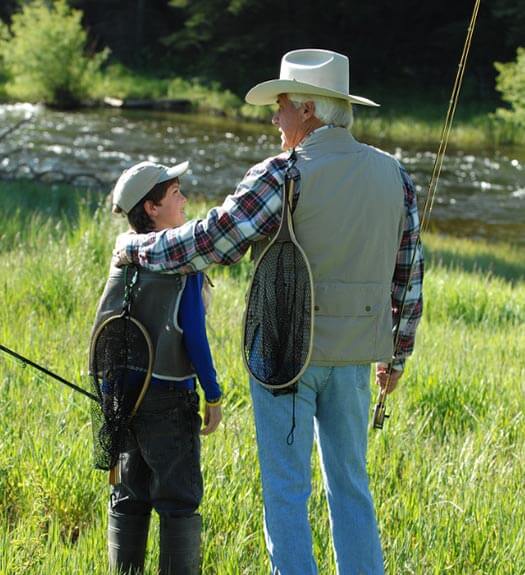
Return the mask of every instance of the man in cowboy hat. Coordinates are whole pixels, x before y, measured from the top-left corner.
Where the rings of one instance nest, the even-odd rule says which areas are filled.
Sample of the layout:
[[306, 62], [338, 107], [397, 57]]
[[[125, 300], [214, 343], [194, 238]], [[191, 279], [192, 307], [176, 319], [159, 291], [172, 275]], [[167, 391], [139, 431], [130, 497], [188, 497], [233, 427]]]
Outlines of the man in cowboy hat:
[[[287, 395], [275, 396], [251, 381], [264, 501], [265, 534], [273, 572], [282, 575], [311, 575], [317, 572], [306, 505], [310, 494], [311, 456], [314, 435], [317, 440], [328, 502], [338, 574], [383, 574], [383, 560], [366, 468], [367, 426], [370, 400], [369, 377], [371, 363], [376, 361], [376, 382], [390, 393], [403, 373], [404, 363], [413, 348], [416, 328], [422, 311], [423, 258], [416, 244], [419, 226], [414, 186], [396, 158], [356, 141], [349, 131], [352, 124], [352, 104], [378, 106], [372, 100], [349, 94], [349, 62], [345, 56], [328, 50], [306, 49], [289, 52], [282, 58], [280, 78], [256, 85], [245, 97], [253, 105], [279, 104], [272, 121], [280, 130], [283, 154], [268, 159], [250, 169], [233, 195], [227, 197], [222, 206], [212, 209], [204, 220], [189, 222], [185, 227], [152, 236], [134, 236], [118, 253], [122, 264], [132, 262], [154, 269], [188, 273], [216, 263], [228, 265], [239, 260], [251, 244], [274, 234], [280, 221], [283, 184], [292, 149], [295, 172], [294, 231], [312, 266], [316, 302], [312, 361], [299, 382], [296, 398], [296, 430], [292, 446], [285, 441], [290, 427], [290, 404]], [[400, 338], [393, 355], [392, 327], [399, 322]], [[387, 374], [387, 362], [393, 364], [390, 378]]]

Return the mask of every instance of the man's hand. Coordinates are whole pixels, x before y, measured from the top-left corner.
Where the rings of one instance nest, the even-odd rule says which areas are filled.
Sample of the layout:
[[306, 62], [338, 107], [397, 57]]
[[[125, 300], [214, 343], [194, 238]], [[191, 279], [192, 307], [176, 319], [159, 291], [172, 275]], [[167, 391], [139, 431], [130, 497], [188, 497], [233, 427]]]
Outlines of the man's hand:
[[399, 380], [403, 376], [403, 371], [392, 369], [392, 370], [389, 378], [388, 373], [389, 369], [388, 364], [378, 363], [376, 367], [376, 383], [380, 386], [382, 390], [385, 390], [387, 394], [393, 392], [396, 387]]
[[205, 427], [201, 429], [201, 435], [208, 435], [214, 432], [217, 428], [219, 424], [222, 419], [222, 412], [221, 405], [210, 405], [206, 403], [204, 417], [204, 423]]
[[130, 231], [118, 235], [116, 240], [115, 245], [112, 256], [112, 265], [119, 268], [133, 263], [128, 258], [126, 252], [126, 246], [129, 241], [130, 235], [135, 232]]

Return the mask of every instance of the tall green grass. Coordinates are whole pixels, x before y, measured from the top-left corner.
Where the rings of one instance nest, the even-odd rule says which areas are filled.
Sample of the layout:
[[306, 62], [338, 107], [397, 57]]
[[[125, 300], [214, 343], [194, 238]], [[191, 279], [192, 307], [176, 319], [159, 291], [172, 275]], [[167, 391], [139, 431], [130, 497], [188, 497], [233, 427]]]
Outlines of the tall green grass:
[[[417, 144], [436, 145], [441, 141], [444, 119], [421, 118], [411, 113], [404, 113], [400, 114], [379, 112], [370, 116], [357, 117], [353, 131], [361, 138], [378, 141], [394, 141], [404, 144]], [[498, 148], [503, 145], [508, 146], [525, 144], [525, 138], [523, 130], [509, 122], [505, 122], [491, 113], [474, 117], [468, 120], [458, 120], [454, 122], [449, 141], [451, 146], [473, 149], [486, 148]]]
[[[525, 423], [523, 414], [525, 385], [525, 263], [522, 250], [503, 244], [493, 245], [427, 235], [426, 310], [418, 336], [417, 349], [397, 392], [387, 400], [391, 416], [382, 432], [370, 431], [369, 470], [383, 540], [387, 573], [391, 575], [419, 574], [510, 575], [525, 574], [525, 494], [523, 471], [525, 464]], [[0, 575], [107, 574], [105, 554], [105, 513], [108, 491], [106, 475], [92, 469], [89, 400], [1, 355], [0, 366]], [[114, 236], [124, 227], [122, 221], [111, 217], [104, 202], [97, 206], [94, 197], [64, 188], [50, 188], [26, 184], [0, 184], [0, 341], [87, 388], [86, 365], [90, 326], [107, 271]], [[261, 501], [254, 432], [247, 383], [240, 356], [240, 321], [250, 266], [246, 260], [230, 268], [215, 268], [211, 272], [216, 288], [209, 320], [209, 334], [219, 376], [225, 391], [224, 422], [216, 433], [202, 441], [206, 492], [201, 510], [204, 520], [203, 572], [207, 575], [259, 575], [269, 572], [261, 525]], [[314, 544], [321, 575], [335, 573], [329, 542], [329, 526], [319, 466], [315, 467], [310, 510], [313, 518]], [[148, 574], [155, 574], [158, 526], [155, 522], [149, 543]], [[205, 214], [205, 204], [191, 206], [193, 215]]]

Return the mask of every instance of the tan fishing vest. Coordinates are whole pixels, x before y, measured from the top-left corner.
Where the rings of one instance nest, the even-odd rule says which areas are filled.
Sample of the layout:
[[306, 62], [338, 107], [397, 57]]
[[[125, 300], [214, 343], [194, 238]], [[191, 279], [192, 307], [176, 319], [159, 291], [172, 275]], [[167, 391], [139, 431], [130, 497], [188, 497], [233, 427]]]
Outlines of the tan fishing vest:
[[399, 163], [393, 157], [370, 146], [357, 142], [349, 132], [342, 128], [329, 128], [313, 133], [296, 150], [298, 159], [296, 165], [300, 173], [300, 196], [293, 216], [295, 233], [309, 260], [314, 278], [315, 308], [314, 337], [311, 365], [331, 366], [391, 360], [393, 351], [391, 293], [391, 284], [404, 225], [404, 193]]
[[[188, 357], [182, 338], [183, 333], [178, 323], [178, 313], [180, 302], [187, 278], [178, 274], [165, 274], [150, 272], [141, 268], [138, 281], [133, 288], [133, 301], [130, 314], [144, 325], [150, 336], [155, 354], [153, 376], [160, 379], [171, 380], [181, 380], [196, 376], [195, 371]], [[123, 269], [111, 267], [109, 276], [97, 310], [93, 333], [101, 323], [111, 315], [121, 313], [123, 305], [125, 281]]]

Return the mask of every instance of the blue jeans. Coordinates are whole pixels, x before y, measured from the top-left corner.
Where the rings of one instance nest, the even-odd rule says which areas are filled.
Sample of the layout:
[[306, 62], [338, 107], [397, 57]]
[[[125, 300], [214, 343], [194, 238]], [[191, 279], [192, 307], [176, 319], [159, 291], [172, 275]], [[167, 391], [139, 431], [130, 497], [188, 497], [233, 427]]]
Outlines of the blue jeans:
[[312, 537], [306, 504], [311, 492], [311, 457], [314, 435], [317, 440], [327, 500], [338, 575], [380, 575], [384, 574], [382, 554], [372, 499], [369, 490], [366, 463], [368, 416], [370, 401], [370, 365], [350, 365], [341, 367], [326, 367], [312, 366], [308, 368], [299, 383], [295, 409], [296, 425], [293, 444], [286, 443], [292, 421], [292, 395], [275, 396], [254, 381], [250, 381], [254, 412], [263, 491], [265, 537], [274, 575], [316, 575], [317, 567], [312, 552]]

